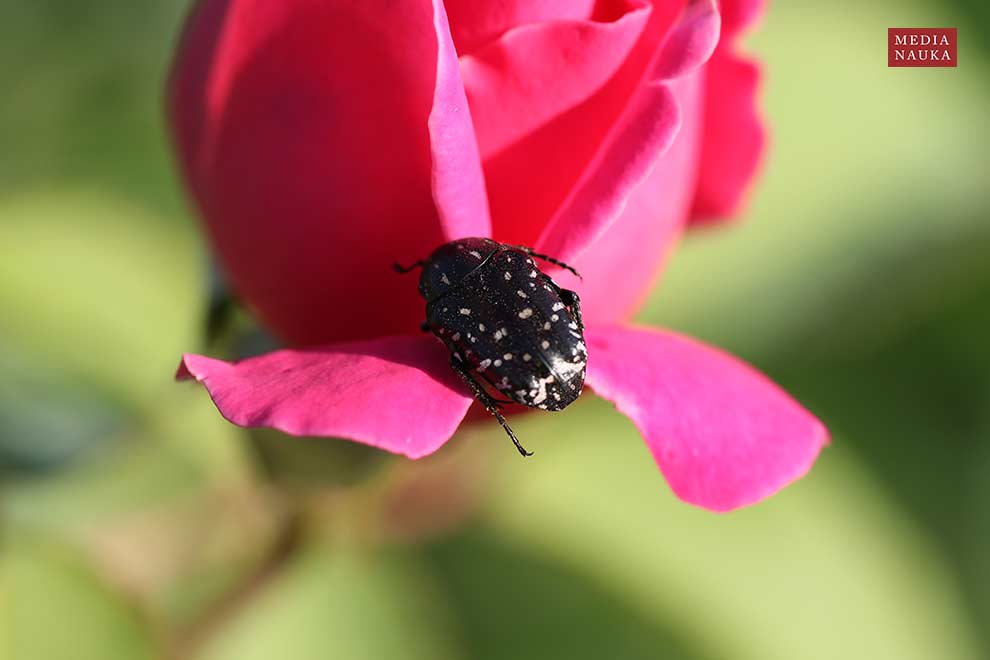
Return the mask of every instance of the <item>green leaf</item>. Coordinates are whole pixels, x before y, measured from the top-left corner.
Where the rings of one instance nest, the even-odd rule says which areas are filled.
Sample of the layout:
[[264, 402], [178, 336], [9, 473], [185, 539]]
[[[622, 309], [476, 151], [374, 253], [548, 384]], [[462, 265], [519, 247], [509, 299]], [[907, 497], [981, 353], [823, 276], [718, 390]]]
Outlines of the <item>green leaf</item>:
[[473, 530], [433, 546], [428, 555], [436, 575], [442, 580], [461, 629], [468, 657], [474, 660], [516, 660], [520, 658], [537, 658], [541, 660], [601, 660], [608, 657], [626, 660], [682, 660], [701, 657], [693, 654], [678, 634], [630, 606], [615, 591], [586, 575], [527, 550], [507, 544], [493, 530]]
[[155, 405], [157, 391], [170, 386], [180, 353], [196, 345], [201, 289], [200, 249], [192, 231], [164, 226], [139, 208], [96, 193], [62, 193], [39, 191], [0, 203], [0, 306], [0, 340], [44, 365], [60, 369], [74, 379], [96, 384], [123, 400], [140, 405]]
[[184, 497], [208, 497], [211, 488], [241, 484], [248, 470], [240, 430], [219, 417], [212, 402], [197, 388], [165, 381], [166, 392], [154, 399], [160, 409], [154, 417], [144, 418], [142, 426], [123, 430], [110, 451], [100, 454], [97, 460], [85, 461], [58, 474], [58, 478], [14, 482], [9, 484], [0, 503], [0, 514], [11, 524], [58, 533], [72, 532], [148, 510], [157, 510], [169, 503], [181, 505]]
[[35, 0], [31, 2], [5, 3], [0, 48], [0, 88], [5, 89], [5, 102], [0, 107], [0, 194], [42, 184], [86, 184], [122, 192], [129, 197], [142, 199], [171, 212], [182, 212], [181, 196], [175, 194], [174, 167], [168, 155], [163, 128], [162, 91], [177, 34], [190, 3], [183, 0], [95, 0], [83, 6], [56, 0]]
[[533, 461], [507, 468], [491, 499], [488, 523], [507, 542], [548, 557], [606, 586], [645, 617], [678, 630], [707, 655], [740, 659], [832, 660], [841, 657], [899, 660], [978, 657], [958, 592], [927, 537], [922, 536], [859, 469], [841, 437], [826, 452], [807, 478], [758, 506], [721, 516], [682, 504], [672, 496], [637, 433], [619, 414], [608, 414], [605, 403], [588, 401], [566, 416], [528, 419], [518, 430], [527, 437], [555, 437], [563, 439], [541, 449]]
[[202, 656], [207, 660], [268, 660], [279, 657], [290, 657], [294, 660], [340, 658], [350, 660], [439, 660], [455, 657], [446, 623], [448, 618], [444, 603], [417, 567], [406, 558], [369, 551], [361, 554], [349, 550], [312, 546], [260, 593], [241, 616], [219, 632]]
[[66, 384], [57, 372], [41, 369], [38, 365], [6, 353], [0, 345], [0, 371], [4, 376], [0, 381], [0, 478], [22, 474], [38, 475], [66, 465], [91, 450], [102, 445], [121, 424], [121, 413], [83, 388]]
[[0, 641], [11, 651], [11, 658], [29, 660], [105, 660], [119, 658], [134, 660], [158, 657], [148, 622], [133, 603], [129, 603], [122, 595], [105, 584], [78, 558], [65, 549], [31, 543], [20, 543], [15, 547], [8, 547], [0, 556]]

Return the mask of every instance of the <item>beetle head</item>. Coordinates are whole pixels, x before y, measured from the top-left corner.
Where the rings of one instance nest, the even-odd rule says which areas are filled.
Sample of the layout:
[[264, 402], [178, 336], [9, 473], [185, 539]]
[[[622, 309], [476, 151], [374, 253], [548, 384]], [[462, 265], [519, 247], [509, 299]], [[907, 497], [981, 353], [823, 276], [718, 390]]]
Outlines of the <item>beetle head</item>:
[[428, 301], [435, 300], [457, 285], [468, 275], [488, 260], [492, 254], [502, 247], [498, 242], [485, 238], [466, 238], [450, 242], [440, 246], [431, 254], [424, 265], [419, 282], [419, 292]]

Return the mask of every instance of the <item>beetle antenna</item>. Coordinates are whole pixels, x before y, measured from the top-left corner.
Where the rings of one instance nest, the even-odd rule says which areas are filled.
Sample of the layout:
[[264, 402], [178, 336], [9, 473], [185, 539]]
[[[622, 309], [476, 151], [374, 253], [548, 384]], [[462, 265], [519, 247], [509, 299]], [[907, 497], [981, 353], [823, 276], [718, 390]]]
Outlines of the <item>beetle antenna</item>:
[[518, 249], [524, 252], [530, 256], [538, 258], [552, 264], [556, 265], [569, 271], [583, 281], [583, 278], [575, 268], [555, 258], [544, 254], [535, 252], [532, 248], [525, 246], [514, 246]]
[[426, 263], [422, 260], [418, 260], [408, 267], [404, 267], [397, 263], [393, 263], [393, 270], [401, 274], [405, 274], [410, 272], [418, 268], [422, 268]]

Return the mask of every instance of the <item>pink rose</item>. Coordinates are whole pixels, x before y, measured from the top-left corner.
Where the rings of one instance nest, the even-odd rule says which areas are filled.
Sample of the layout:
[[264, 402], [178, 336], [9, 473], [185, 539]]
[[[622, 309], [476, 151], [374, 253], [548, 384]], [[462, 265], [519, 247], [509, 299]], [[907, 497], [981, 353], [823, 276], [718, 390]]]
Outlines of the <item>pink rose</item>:
[[721, 511], [757, 501], [806, 472], [828, 437], [819, 422], [774, 385], [732, 357], [671, 333], [623, 326], [655, 279], [666, 254], [689, 221], [725, 215], [737, 207], [762, 152], [763, 132], [753, 106], [759, 68], [733, 54], [732, 39], [761, 10], [761, 3], [657, 0], [363, 0], [202, 0], [190, 19], [171, 80], [171, 118], [185, 178], [201, 210], [214, 248], [238, 293], [278, 335], [296, 347], [233, 364], [187, 354], [179, 374], [203, 381], [224, 416], [237, 424], [272, 426], [290, 433], [344, 437], [416, 458], [436, 450], [454, 433], [472, 400], [451, 372], [442, 345], [417, 331], [424, 307], [413, 282], [390, 271], [390, 263], [424, 257], [441, 243], [469, 235], [528, 245], [574, 264], [585, 275], [583, 283], [560, 271], [554, 277], [582, 295], [589, 349], [588, 384], [635, 421], [676, 494], [689, 502]]

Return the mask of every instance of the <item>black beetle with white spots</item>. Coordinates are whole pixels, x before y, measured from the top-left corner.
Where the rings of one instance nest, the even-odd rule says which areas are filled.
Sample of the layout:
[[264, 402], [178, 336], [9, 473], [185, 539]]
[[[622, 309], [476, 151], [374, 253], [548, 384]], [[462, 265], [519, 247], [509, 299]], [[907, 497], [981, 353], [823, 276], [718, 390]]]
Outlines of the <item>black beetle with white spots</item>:
[[440, 246], [427, 258], [408, 267], [394, 266], [403, 273], [422, 267], [418, 290], [426, 301], [426, 319], [422, 328], [438, 337], [451, 352], [450, 364], [476, 397], [498, 420], [523, 457], [532, 454], [524, 449], [500, 412], [501, 404], [514, 403], [550, 411], [563, 410], [581, 394], [585, 378], [587, 355], [579, 297], [575, 292], [562, 288], [536, 265], [534, 257], [578, 273], [568, 265], [524, 247], [506, 245], [487, 238], [464, 238]]

